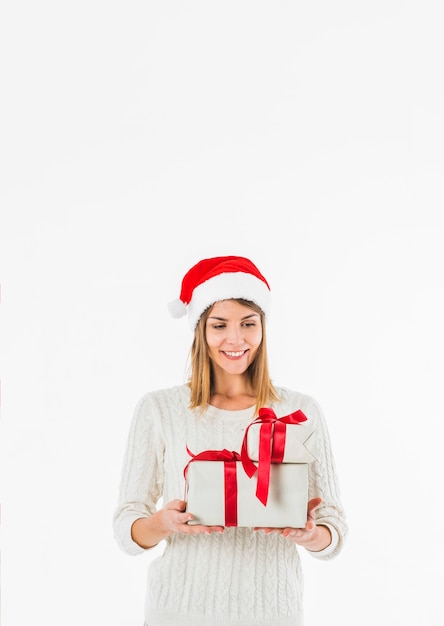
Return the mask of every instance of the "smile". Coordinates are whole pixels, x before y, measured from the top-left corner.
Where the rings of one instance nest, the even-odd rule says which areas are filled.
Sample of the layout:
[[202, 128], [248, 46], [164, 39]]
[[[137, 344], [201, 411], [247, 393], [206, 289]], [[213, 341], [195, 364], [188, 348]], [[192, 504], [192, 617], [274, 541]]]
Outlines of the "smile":
[[227, 356], [231, 358], [238, 358], [242, 356], [247, 352], [246, 350], [242, 350], [242, 351], [231, 352], [223, 351], [223, 353]]

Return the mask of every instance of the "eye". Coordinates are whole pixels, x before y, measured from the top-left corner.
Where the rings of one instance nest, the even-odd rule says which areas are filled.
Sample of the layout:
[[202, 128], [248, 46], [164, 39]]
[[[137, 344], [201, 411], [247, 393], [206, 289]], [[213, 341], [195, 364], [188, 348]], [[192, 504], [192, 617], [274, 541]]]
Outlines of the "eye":
[[251, 327], [255, 327], [256, 326], [256, 322], [252, 321], [248, 321], [248, 322], [243, 323], [243, 326], [249, 328]]

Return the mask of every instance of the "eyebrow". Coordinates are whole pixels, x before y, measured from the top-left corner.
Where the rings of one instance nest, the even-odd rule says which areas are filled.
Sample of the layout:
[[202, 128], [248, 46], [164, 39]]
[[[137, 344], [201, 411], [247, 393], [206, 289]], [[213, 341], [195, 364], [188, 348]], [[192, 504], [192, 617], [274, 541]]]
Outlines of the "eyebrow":
[[[259, 314], [255, 313], [252, 313], [241, 318], [241, 321], [254, 317], [259, 317]], [[220, 317], [214, 316], [210, 316], [206, 319], [214, 319], [220, 321], [228, 321], [228, 319]]]

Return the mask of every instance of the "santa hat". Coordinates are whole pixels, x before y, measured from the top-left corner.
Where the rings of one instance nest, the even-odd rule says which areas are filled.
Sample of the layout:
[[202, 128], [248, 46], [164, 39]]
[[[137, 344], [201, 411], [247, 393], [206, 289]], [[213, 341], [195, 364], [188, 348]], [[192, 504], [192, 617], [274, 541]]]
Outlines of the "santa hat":
[[221, 300], [242, 298], [254, 302], [268, 315], [270, 307], [270, 288], [268, 283], [255, 265], [248, 258], [236, 256], [224, 256], [211, 258], [202, 260], [192, 267], [184, 276], [179, 299], [174, 300], [168, 304], [169, 313], [176, 319], [188, 314], [190, 326], [194, 329], [203, 312], [214, 303]]

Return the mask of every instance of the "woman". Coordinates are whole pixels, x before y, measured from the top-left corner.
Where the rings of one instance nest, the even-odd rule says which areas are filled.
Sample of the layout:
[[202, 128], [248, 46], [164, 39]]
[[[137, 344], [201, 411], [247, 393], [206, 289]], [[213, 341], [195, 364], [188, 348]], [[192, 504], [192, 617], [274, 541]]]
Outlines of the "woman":
[[[145, 609], [145, 626], [196, 626], [299, 626], [303, 624], [302, 577], [298, 545], [320, 559], [329, 559], [337, 555], [343, 546], [347, 529], [338, 493], [338, 486], [327, 428], [320, 407], [311, 397], [273, 384], [268, 371], [265, 321], [270, 307], [270, 289], [267, 281], [251, 261], [242, 257], [228, 256], [204, 259], [191, 268], [183, 278], [180, 299], [170, 304], [170, 311], [175, 318], [187, 313], [194, 336], [191, 352], [191, 374], [188, 384], [146, 394], [137, 406], [131, 427], [123, 469], [119, 502], [114, 519], [115, 538], [125, 552], [135, 555], [143, 553], [164, 540], [165, 550], [150, 564]], [[316, 461], [309, 466], [309, 501], [305, 528], [244, 528], [188, 524], [193, 518], [193, 511], [187, 511], [184, 496], [184, 468], [190, 459], [187, 448], [194, 453], [206, 450], [240, 450], [245, 429], [257, 415], [260, 407], [271, 407], [279, 417], [300, 409], [315, 428], [317, 440]]]

